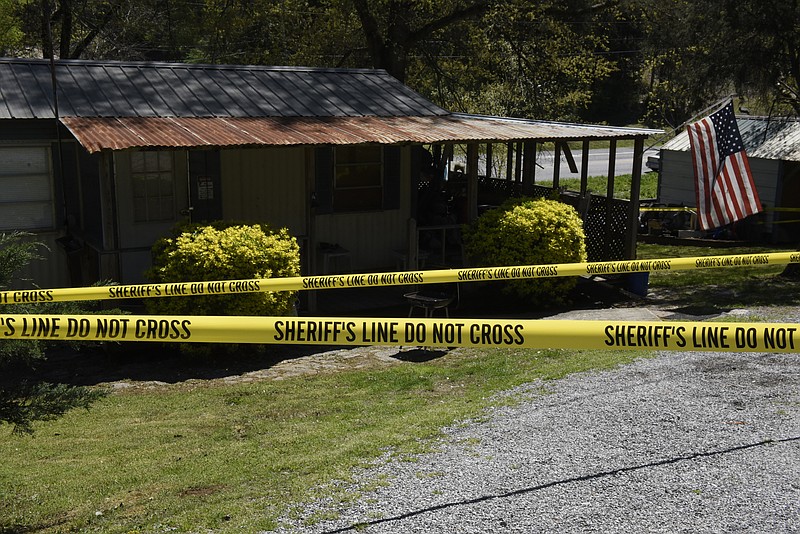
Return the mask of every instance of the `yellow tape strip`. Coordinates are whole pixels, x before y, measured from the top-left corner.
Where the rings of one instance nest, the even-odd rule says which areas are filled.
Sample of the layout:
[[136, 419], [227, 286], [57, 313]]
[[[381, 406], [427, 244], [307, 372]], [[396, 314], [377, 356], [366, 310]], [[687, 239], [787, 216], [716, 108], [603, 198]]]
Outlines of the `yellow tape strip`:
[[696, 212], [698, 208], [684, 207], [640, 207], [639, 210], [641, 212], [672, 212], [670, 211], [680, 212], [684, 211], [689, 212]]
[[39, 302], [105, 300], [245, 293], [407, 285], [521, 279], [550, 278], [567, 276], [600, 275], [641, 272], [688, 270], [719, 267], [746, 267], [800, 263], [800, 252], [780, 252], [774, 253], [599, 262], [557, 264], [393, 272], [242, 280], [173, 283], [6, 291], [0, 292], [0, 304], [19, 304]]
[[276, 344], [426, 346], [595, 349], [669, 350], [685, 351], [692, 350], [738, 352], [797, 352], [800, 346], [799, 325], [774, 323], [641, 322], [554, 320], [512, 320], [363, 318], [188, 316], [50, 315], [0, 315], [0, 338], [76, 341], [136, 341]]
[[[681, 211], [696, 212], [698, 208], [692, 207], [655, 207], [651, 206], [647, 207], [643, 206], [639, 208], [639, 212], [658, 212]], [[775, 208], [765, 208], [761, 211], [768, 212], [800, 212], [800, 208], [788, 208], [777, 207]]]

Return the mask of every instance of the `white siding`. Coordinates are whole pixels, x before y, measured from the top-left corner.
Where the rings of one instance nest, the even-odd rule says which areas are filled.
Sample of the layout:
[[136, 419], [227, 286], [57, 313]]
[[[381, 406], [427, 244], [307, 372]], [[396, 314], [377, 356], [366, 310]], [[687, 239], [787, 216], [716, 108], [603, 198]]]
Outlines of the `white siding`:
[[[696, 204], [693, 169], [690, 152], [662, 150], [661, 155], [661, 168], [659, 192], [659, 200], [663, 203], [685, 204], [691, 206]], [[777, 187], [779, 172], [779, 161], [759, 158], [750, 158], [749, 161], [755, 184], [760, 198], [765, 207], [775, 207], [777, 199]]]
[[241, 149], [221, 151], [223, 219], [267, 223], [277, 229], [285, 226], [295, 236], [307, 235], [305, 148], [285, 148]]
[[[407, 228], [410, 209], [408, 179], [410, 172], [410, 152], [406, 149], [402, 151], [401, 168], [402, 181], [400, 209], [374, 212], [321, 214], [314, 218], [313, 229], [308, 226], [307, 212], [310, 194], [307, 188], [306, 148], [279, 148], [223, 150], [221, 162], [223, 215], [225, 219], [252, 222], [266, 222], [277, 228], [287, 227], [293, 235], [308, 237], [313, 233], [314, 244], [324, 242], [339, 244], [351, 252], [351, 266], [356, 272], [394, 267], [397, 262], [391, 251], [407, 249]], [[319, 266], [311, 268], [312, 272], [319, 272]]]
[[[696, 201], [693, 168], [691, 156], [691, 152], [681, 151], [662, 150], [660, 157], [661, 165], [659, 189], [659, 202], [666, 204], [678, 204], [695, 207]], [[764, 208], [775, 207], [778, 203], [778, 179], [780, 171], [780, 161], [758, 158], [749, 158], [750, 167], [758, 194]], [[767, 212], [764, 216], [764, 232], [768, 233], [772, 231], [772, 212]]]
[[410, 166], [410, 150], [403, 149], [401, 159], [401, 188], [400, 209], [373, 212], [328, 214], [316, 216], [314, 232], [316, 243], [324, 242], [337, 244], [351, 251], [352, 267], [354, 271], [374, 271], [396, 267], [396, 258], [391, 251], [407, 249], [407, 232], [410, 210], [410, 190], [409, 186]]
[[690, 154], [686, 152], [666, 151], [661, 151], [660, 160], [659, 193], [659, 202], [666, 204], [675, 204], [691, 206], [695, 206], [696, 201], [692, 163]]

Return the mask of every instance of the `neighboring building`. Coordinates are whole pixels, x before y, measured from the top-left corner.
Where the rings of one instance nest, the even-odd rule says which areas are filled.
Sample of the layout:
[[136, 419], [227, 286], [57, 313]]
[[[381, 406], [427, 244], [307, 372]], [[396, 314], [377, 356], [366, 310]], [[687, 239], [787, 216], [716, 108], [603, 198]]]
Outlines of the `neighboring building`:
[[[138, 284], [150, 262], [150, 246], [182, 220], [205, 221], [220, 219], [266, 223], [291, 230], [304, 249], [304, 274], [320, 273], [326, 243], [338, 244], [349, 251], [348, 269], [359, 271], [393, 268], [401, 255], [408, 266], [416, 266], [418, 205], [417, 192], [428, 154], [447, 154], [455, 143], [466, 144], [468, 157], [462, 223], [478, 214], [478, 144], [500, 143], [519, 150], [517, 179], [533, 187], [536, 142], [582, 141], [586, 156], [590, 140], [635, 140], [640, 168], [643, 141], [653, 130], [568, 124], [457, 114], [439, 108], [381, 70], [118, 62], [66, 60], [50, 61], [0, 58], [0, 231], [28, 230], [51, 247], [49, 261], [33, 264], [28, 276], [42, 287], [85, 285], [102, 279]], [[634, 229], [616, 255], [634, 252], [638, 204], [624, 209], [621, 217]]]
[[[749, 218], [737, 225], [737, 235], [745, 239], [776, 243], [787, 242], [796, 242], [800, 233], [800, 121], [796, 118], [777, 118], [738, 116], [737, 121], [744, 144], [757, 190], [765, 212]], [[659, 203], [696, 207], [695, 184], [688, 134], [684, 131], [663, 145], [660, 152]]]

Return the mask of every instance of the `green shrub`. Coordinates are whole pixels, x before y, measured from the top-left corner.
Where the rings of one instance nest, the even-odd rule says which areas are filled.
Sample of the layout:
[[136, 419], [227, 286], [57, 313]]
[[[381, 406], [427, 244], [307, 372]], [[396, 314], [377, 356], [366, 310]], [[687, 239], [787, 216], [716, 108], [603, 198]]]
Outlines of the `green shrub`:
[[[46, 361], [49, 344], [46, 340], [30, 339], [0, 339], [0, 430], [6, 424], [11, 424], [15, 433], [32, 433], [34, 422], [56, 419], [71, 409], [80, 407], [87, 408], [106, 393], [103, 389], [46, 382], [37, 372], [37, 368]], [[38, 250], [45, 245], [30, 239], [33, 234], [14, 232], [9, 234], [0, 232], [0, 290], [7, 290], [18, 271], [34, 260], [42, 260]], [[14, 304], [1, 306], [2, 313], [17, 314], [68, 314], [87, 313], [80, 307], [88, 303], [60, 302], [46, 302], [42, 303]], [[53, 341], [53, 344], [63, 344], [63, 341]]]
[[[465, 228], [464, 235], [465, 252], [472, 262], [480, 266], [501, 266], [567, 263], [586, 261], [586, 252], [582, 222], [577, 213], [571, 206], [552, 200], [512, 199], [498, 208], [486, 212], [472, 225]], [[572, 277], [514, 280], [503, 282], [506, 293], [529, 299], [535, 303], [562, 303], [578, 280]]]
[[[159, 240], [153, 247], [153, 267], [146, 273], [149, 279], [157, 283], [252, 279], [299, 276], [300, 255], [298, 243], [285, 228], [275, 232], [265, 225], [247, 225], [217, 222], [206, 226], [194, 225], [180, 227], [176, 237]], [[227, 294], [146, 299], [146, 304], [150, 313], [178, 315], [255, 315], [272, 316], [289, 314], [293, 308], [295, 292], [262, 292], [255, 293]]]

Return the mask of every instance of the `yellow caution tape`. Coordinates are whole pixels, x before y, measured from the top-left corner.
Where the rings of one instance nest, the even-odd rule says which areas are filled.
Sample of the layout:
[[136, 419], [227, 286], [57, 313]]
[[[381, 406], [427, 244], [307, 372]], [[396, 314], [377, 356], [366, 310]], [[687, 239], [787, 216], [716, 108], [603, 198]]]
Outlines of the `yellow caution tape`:
[[[672, 207], [642, 206], [639, 209], [640, 212], [666, 212], [675, 211], [679, 212], [681, 211], [694, 212], [698, 211], [696, 207], [685, 207], [681, 206], [677, 207], [673, 206]], [[800, 212], [800, 208], [780, 207], [773, 208], [764, 208], [762, 212]]]
[[698, 208], [686, 207], [640, 207], [639, 210], [641, 212], [673, 212], [671, 211], [680, 212], [696, 212]]
[[644, 322], [556, 320], [507, 320], [383, 318], [360, 318], [199, 316], [40, 315], [0, 315], [0, 338], [78, 341], [128, 341], [278, 344], [420, 346], [601, 349], [749, 352], [797, 352], [800, 345], [799, 325], [774, 323]]
[[800, 252], [779, 252], [773, 253], [617, 261], [454, 269], [312, 276], [224, 281], [213, 281], [70, 288], [0, 291], [0, 304], [18, 304], [60, 301], [111, 300], [125, 299], [266, 292], [427, 284], [545, 278], [572, 276], [621, 274], [637, 272], [670, 271], [720, 267], [746, 267], [800, 263]]

